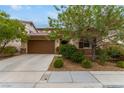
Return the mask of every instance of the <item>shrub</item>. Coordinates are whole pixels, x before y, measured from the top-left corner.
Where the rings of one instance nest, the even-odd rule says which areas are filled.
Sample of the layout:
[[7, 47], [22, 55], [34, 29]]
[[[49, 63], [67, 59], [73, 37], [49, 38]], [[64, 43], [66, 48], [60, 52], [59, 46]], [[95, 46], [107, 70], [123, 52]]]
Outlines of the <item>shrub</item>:
[[90, 60], [86, 59], [83, 61], [82, 61], [81, 65], [83, 66], [81, 67], [87, 68], [91, 68], [92, 66], [92, 62]]
[[109, 55], [108, 55], [106, 50], [102, 49], [104, 50], [100, 50], [99, 52], [98, 59], [100, 60], [99, 64], [104, 65], [105, 65], [105, 64], [108, 60], [109, 59]]
[[10, 46], [8, 46], [4, 48], [3, 53], [5, 56], [13, 56], [17, 51], [16, 47]]
[[70, 59], [73, 53], [76, 52], [77, 49], [76, 48], [74, 45], [67, 44], [65, 45], [61, 45], [60, 48], [60, 53], [61, 53], [63, 57]]
[[119, 63], [118, 61], [116, 65], [121, 68], [124, 68], [124, 61], [119, 61]]
[[57, 58], [54, 63], [54, 67], [56, 68], [60, 68], [63, 67], [63, 62], [62, 58]]
[[108, 55], [112, 57], [113, 58], [118, 58], [123, 55], [124, 55], [124, 50], [121, 46], [117, 45], [112, 45], [114, 46], [109, 46], [107, 49]]
[[108, 61], [109, 57], [107, 50], [107, 48], [103, 48], [105, 49], [98, 48], [96, 52], [97, 56], [97, 57], [100, 61], [99, 64], [103, 65]]
[[72, 53], [71, 60], [77, 63], [79, 63], [83, 61], [84, 60], [84, 56], [83, 53], [79, 52], [75, 52], [73, 55]]
[[101, 48], [97, 48], [96, 51], [96, 55], [99, 55], [100, 54], [102, 49]]

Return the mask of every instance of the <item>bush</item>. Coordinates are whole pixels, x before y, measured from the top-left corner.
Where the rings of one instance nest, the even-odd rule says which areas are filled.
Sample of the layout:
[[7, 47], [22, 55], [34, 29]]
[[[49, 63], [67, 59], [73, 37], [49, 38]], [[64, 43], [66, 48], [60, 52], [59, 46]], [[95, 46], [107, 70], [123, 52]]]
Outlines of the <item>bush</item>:
[[77, 63], [81, 63], [84, 59], [84, 57], [83, 53], [79, 52], [75, 52], [73, 55], [72, 53], [71, 60]]
[[124, 50], [121, 46], [117, 45], [112, 45], [114, 46], [109, 46], [107, 49], [108, 55], [112, 57], [113, 58], [119, 58], [119, 57], [124, 55]]
[[86, 59], [83, 61], [82, 60], [82, 65], [81, 63], [82, 67], [87, 68], [91, 68], [92, 66], [92, 62], [90, 60]]
[[99, 64], [104, 65], [106, 65], [104, 64], [108, 61], [109, 57], [109, 56], [106, 50], [103, 49], [99, 51], [98, 59], [100, 60]]
[[63, 62], [62, 58], [57, 58], [54, 63], [54, 67], [56, 68], [60, 68], [63, 67]]
[[13, 56], [17, 51], [16, 47], [10, 46], [8, 46], [4, 48], [3, 53], [5, 56]]
[[102, 49], [101, 48], [97, 48], [96, 51], [96, 55], [99, 55], [100, 54]]
[[61, 53], [63, 57], [70, 59], [73, 53], [77, 51], [76, 47], [73, 45], [67, 44], [65, 45], [61, 45], [60, 48], [60, 53]]
[[97, 56], [97, 57], [100, 61], [99, 64], [101, 65], [105, 65], [105, 64], [108, 60], [110, 58], [108, 54], [107, 48], [101, 49], [102, 48], [98, 48], [96, 52]]
[[116, 65], [121, 68], [124, 68], [124, 61], [119, 61], [119, 63], [118, 61]]

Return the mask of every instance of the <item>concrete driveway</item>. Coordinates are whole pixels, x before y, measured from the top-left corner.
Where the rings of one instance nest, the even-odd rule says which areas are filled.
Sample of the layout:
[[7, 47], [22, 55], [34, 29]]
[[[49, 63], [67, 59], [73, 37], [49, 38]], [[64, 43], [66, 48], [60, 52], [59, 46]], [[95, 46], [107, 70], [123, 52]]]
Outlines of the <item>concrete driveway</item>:
[[54, 55], [50, 54], [27, 54], [23, 55], [17, 56], [3, 60], [0, 61], [0, 87], [24, 87], [22, 88], [29, 87], [34, 87], [35, 83], [39, 81], [41, 78], [44, 72], [47, 71], [48, 68], [54, 57]]
[[54, 55], [50, 54], [27, 54], [23, 55], [14, 57], [4, 60], [0, 61], [0, 71], [10, 71], [8, 72], [15, 71], [31, 71], [29, 72], [34, 71], [46, 71], [48, 68], [53, 59]]

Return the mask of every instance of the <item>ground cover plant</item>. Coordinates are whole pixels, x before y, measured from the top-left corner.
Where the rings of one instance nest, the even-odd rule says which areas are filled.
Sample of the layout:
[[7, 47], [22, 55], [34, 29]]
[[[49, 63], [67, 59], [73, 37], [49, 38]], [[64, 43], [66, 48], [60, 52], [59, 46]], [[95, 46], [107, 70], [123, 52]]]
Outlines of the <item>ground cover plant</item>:
[[58, 56], [55, 60], [54, 65], [55, 68], [59, 68], [63, 67], [63, 59], [59, 57]]
[[119, 61], [118, 63], [117, 61], [117, 66], [121, 68], [124, 68], [124, 61]]

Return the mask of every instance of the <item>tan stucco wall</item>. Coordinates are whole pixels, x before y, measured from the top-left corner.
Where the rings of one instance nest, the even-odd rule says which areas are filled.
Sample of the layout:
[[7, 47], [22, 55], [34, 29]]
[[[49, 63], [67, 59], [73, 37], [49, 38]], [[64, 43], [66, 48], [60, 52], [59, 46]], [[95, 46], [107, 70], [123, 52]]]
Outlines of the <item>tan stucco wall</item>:
[[15, 40], [10, 42], [6, 45], [9, 46], [13, 46], [17, 48], [18, 50], [19, 51], [20, 51], [21, 43], [21, 41], [19, 40]]
[[21, 49], [25, 49], [26, 51], [25, 50], [26, 54], [28, 52], [27, 47], [27, 42], [24, 43], [23, 41], [21, 44]]
[[78, 47], [79, 49], [79, 40], [77, 39], [71, 39], [69, 42], [69, 44], [75, 45], [77, 49]]
[[37, 33], [36, 29], [30, 24], [28, 23], [23, 23], [25, 26], [25, 30], [26, 30], [28, 34], [33, 33]]
[[60, 46], [60, 40], [58, 39], [56, 40], [55, 41], [55, 54], [57, 52], [56, 49], [56, 48]]

